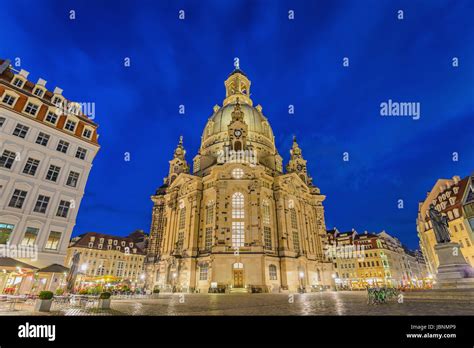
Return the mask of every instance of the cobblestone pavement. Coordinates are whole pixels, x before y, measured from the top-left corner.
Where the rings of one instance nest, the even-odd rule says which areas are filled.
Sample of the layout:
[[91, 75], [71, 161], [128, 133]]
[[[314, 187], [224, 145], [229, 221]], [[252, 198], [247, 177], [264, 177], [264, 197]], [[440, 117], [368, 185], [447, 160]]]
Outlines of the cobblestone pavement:
[[135, 300], [124, 300], [112, 301], [112, 308], [118, 312], [127, 315], [474, 315], [474, 303], [465, 301], [427, 300], [414, 300], [406, 299], [400, 304], [395, 299], [389, 303], [380, 305], [367, 305], [366, 292], [325, 292], [310, 294], [294, 294], [293, 299], [287, 294], [186, 294], [160, 295], [159, 299]]
[[106, 316], [115, 315], [195, 315], [199, 316], [206, 315], [474, 315], [474, 303], [461, 298], [454, 300], [446, 300], [425, 298], [419, 299], [412, 299], [405, 297], [403, 303], [399, 303], [394, 299], [388, 303], [380, 305], [368, 305], [366, 292], [325, 292], [321, 293], [299, 294], [237, 294], [160, 294], [158, 299], [127, 299], [123, 300], [113, 299], [110, 311], [91, 308], [66, 307], [47, 313], [34, 313], [29, 305], [12, 312], [0, 311], [0, 315], [82, 315], [93, 316], [102, 315]]

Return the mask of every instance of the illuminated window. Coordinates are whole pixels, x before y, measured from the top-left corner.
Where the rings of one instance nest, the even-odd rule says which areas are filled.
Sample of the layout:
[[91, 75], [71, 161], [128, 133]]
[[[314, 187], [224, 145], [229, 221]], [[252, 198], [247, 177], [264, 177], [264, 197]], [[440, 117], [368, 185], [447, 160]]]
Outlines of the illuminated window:
[[243, 247], [244, 245], [245, 236], [244, 229], [244, 222], [234, 222], [236, 221], [232, 222], [232, 245], [234, 248]]
[[237, 192], [232, 195], [232, 218], [239, 221], [232, 221], [232, 245], [234, 248], [243, 247], [245, 242], [244, 220], [243, 220], [245, 216], [244, 211], [244, 197], [242, 193]]
[[24, 246], [32, 246], [34, 245], [39, 232], [39, 228], [27, 227], [25, 234], [21, 242], [21, 245]]
[[241, 179], [244, 175], [244, 171], [240, 168], [236, 168], [232, 170], [232, 177], [236, 179]]
[[233, 194], [232, 199], [232, 218], [235, 219], [242, 219], [245, 217], [244, 214], [244, 197], [242, 193], [238, 192], [237, 192]]
[[61, 237], [62, 233], [61, 232], [51, 231], [45, 246], [45, 249], [53, 250], [57, 250], [59, 246], [59, 244]]

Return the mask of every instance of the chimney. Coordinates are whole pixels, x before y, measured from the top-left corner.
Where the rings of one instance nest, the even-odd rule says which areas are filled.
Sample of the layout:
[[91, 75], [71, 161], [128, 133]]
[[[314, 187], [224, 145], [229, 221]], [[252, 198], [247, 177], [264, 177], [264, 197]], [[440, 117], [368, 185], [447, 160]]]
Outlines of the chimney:
[[64, 90], [58, 87], [55, 87], [54, 90], [54, 94], [62, 95], [63, 91]]
[[22, 77], [27, 78], [29, 74], [29, 72], [23, 69], [21, 69], [19, 73], [19, 75], [24, 76]]
[[453, 178], [452, 178], [455, 184], [458, 184], [460, 180], [460, 177], [458, 176], [453, 176]]
[[36, 84], [44, 87], [46, 86], [47, 81], [41, 78], [39, 78]]

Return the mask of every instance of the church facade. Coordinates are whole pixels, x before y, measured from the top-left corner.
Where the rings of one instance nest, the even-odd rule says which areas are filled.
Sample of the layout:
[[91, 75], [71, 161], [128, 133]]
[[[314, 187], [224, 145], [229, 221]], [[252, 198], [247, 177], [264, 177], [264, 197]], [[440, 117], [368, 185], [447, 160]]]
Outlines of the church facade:
[[312, 291], [332, 286], [332, 263], [325, 260], [323, 246], [326, 231], [323, 202], [325, 197], [313, 183], [307, 171], [306, 163], [295, 137], [290, 151], [291, 157], [284, 172], [282, 159], [275, 145], [272, 129], [260, 105], [254, 106], [250, 94], [251, 82], [243, 71], [236, 67], [225, 82], [226, 95], [222, 106], [216, 106], [203, 131], [200, 148], [193, 160], [192, 173], [186, 159], [182, 136], [169, 163], [169, 172], [162, 185], [151, 198], [153, 202], [152, 220], [146, 265], [146, 287], [151, 290], [193, 292], [261, 292]]

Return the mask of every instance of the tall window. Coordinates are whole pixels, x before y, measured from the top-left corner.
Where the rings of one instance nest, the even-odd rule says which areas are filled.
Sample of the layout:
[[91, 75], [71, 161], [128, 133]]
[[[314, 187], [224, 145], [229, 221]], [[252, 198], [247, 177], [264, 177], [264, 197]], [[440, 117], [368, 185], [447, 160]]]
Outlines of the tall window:
[[78, 146], [77, 151], [75, 157], [80, 159], [84, 160], [86, 156], [87, 150], [83, 148], [79, 147]]
[[290, 211], [290, 215], [291, 225], [292, 229], [297, 229], [298, 227], [297, 220], [297, 216], [295, 208], [291, 208]]
[[235, 219], [244, 219], [244, 197], [242, 193], [238, 192], [237, 192], [233, 194], [232, 199], [232, 218]]
[[263, 219], [262, 219], [264, 224], [270, 224], [270, 207], [268, 202], [266, 201], [264, 201], [263, 206]]
[[210, 251], [212, 246], [212, 233], [213, 227], [208, 227], [206, 228], [205, 239], [205, 249], [206, 251]]
[[16, 157], [16, 154], [13, 152], [12, 151], [4, 150], [4, 151], [1, 157], [0, 158], [0, 167], [5, 167], [3, 168], [11, 169]]
[[207, 205], [206, 210], [206, 225], [212, 224], [213, 223], [214, 211], [214, 204], [212, 201]]
[[27, 195], [27, 191], [19, 190], [20, 189], [15, 189], [8, 206], [10, 207], [17, 208], [21, 209], [23, 205]]
[[43, 146], [47, 146], [47, 144], [50, 138], [50, 135], [46, 134], [42, 132], [39, 132], [38, 136], [36, 140], [36, 143], [41, 145]]
[[27, 133], [29, 129], [29, 127], [21, 124], [17, 124], [17, 125], [13, 132], [13, 135], [17, 136], [21, 138], [25, 138]]
[[57, 166], [53, 165], [50, 165], [46, 176], [46, 180], [49, 180], [55, 182], [57, 181], [60, 171], [61, 168]]
[[70, 207], [70, 203], [69, 201], [61, 200], [59, 204], [56, 216], [60, 217], [67, 218], [68, 212]]
[[178, 229], [181, 230], [185, 228], [185, 222], [186, 208], [184, 207], [180, 209], [179, 218], [179, 224]]
[[245, 216], [244, 209], [244, 198], [243, 193], [237, 192], [232, 195], [232, 219], [235, 221], [232, 221], [232, 245], [234, 248], [243, 247], [245, 242], [244, 220]]
[[67, 186], [76, 187], [78, 183], [79, 179], [79, 173], [72, 171], [70, 171], [66, 184]]
[[38, 195], [38, 199], [36, 202], [35, 207], [33, 210], [34, 212], [39, 213], [46, 213], [46, 209], [48, 208], [49, 198], [48, 196], [40, 195]]
[[297, 216], [295, 208], [293, 207], [294, 208], [290, 208], [290, 217], [291, 227], [293, 231], [292, 233], [293, 239], [293, 248], [295, 252], [300, 253], [300, 246], [298, 228]]
[[180, 231], [178, 234], [177, 248], [180, 252], [182, 250], [184, 242], [184, 231]]
[[270, 250], [272, 249], [272, 243], [271, 232], [271, 228], [268, 226], [264, 226], [264, 243], [265, 249]]
[[28, 159], [23, 170], [23, 173], [26, 174], [34, 176], [36, 172], [39, 165], [40, 161], [32, 158], [28, 158]]
[[295, 252], [299, 253], [300, 251], [300, 247], [298, 231], [293, 231], [293, 247]]
[[277, 280], [277, 269], [275, 265], [270, 265], [269, 268], [269, 276], [270, 280]]
[[207, 264], [200, 267], [200, 275], [199, 279], [202, 280], [207, 280], [208, 278], [208, 266]]

